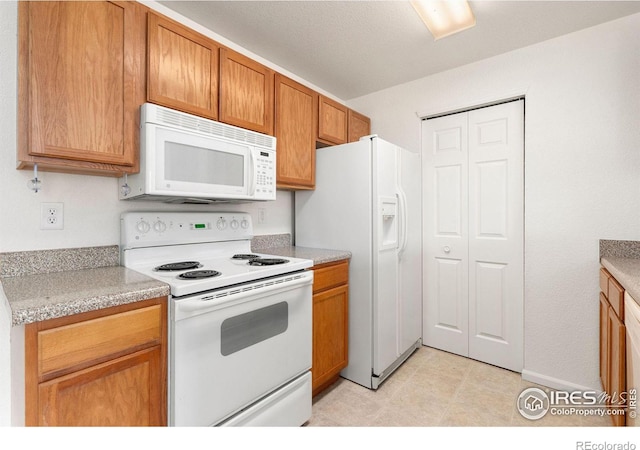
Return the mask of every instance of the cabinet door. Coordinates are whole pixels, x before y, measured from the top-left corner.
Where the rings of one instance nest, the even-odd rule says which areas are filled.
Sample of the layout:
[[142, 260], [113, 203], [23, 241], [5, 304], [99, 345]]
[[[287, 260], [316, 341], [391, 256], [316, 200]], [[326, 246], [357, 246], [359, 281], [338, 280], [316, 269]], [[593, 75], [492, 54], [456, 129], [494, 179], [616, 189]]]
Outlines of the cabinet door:
[[319, 96], [319, 112], [318, 135], [318, 140], [328, 144], [342, 144], [347, 142], [347, 108], [339, 103], [323, 96]]
[[[609, 335], [610, 341], [609, 348], [610, 356], [609, 388], [608, 392], [612, 399], [611, 403], [619, 407], [625, 404], [621, 400], [620, 395], [626, 391], [626, 329], [624, 324], [616, 314], [614, 308], [610, 306], [608, 316], [610, 333]], [[612, 415], [614, 425], [619, 426], [625, 426], [625, 415]]]
[[348, 363], [348, 286], [344, 285], [313, 295], [313, 350], [312, 377], [313, 395], [317, 394], [327, 382], [332, 380]]
[[161, 392], [163, 388], [161, 346], [148, 349], [40, 384], [39, 388], [40, 410], [39, 426], [159, 426], [166, 425], [166, 407], [158, 401], [164, 397]]
[[142, 17], [141, 8], [136, 2], [61, 2], [19, 2], [19, 141], [18, 150], [19, 168], [27, 168], [38, 162], [40, 169], [79, 171], [91, 173], [117, 175], [123, 172], [138, 172], [138, 148], [139, 100], [143, 94], [144, 78], [138, 61], [144, 52], [140, 31]]
[[348, 110], [348, 142], [352, 142], [357, 141], [364, 136], [370, 135], [370, 119], [363, 115], [352, 110]]
[[51, 425], [165, 425], [167, 421], [167, 298], [163, 297], [32, 323], [25, 325], [25, 422], [26, 426]]
[[219, 115], [220, 121], [266, 134], [273, 135], [274, 95], [274, 72], [266, 67], [230, 49], [222, 48], [220, 52], [220, 96]]
[[610, 276], [608, 282], [608, 291], [607, 298], [609, 302], [619, 319], [624, 322], [624, 289], [616, 279], [612, 276]]
[[212, 119], [217, 119], [218, 107], [218, 60], [219, 46], [213, 41], [171, 20], [152, 13], [148, 13], [148, 101], [179, 110]]
[[609, 391], [609, 320], [608, 316], [609, 310], [609, 305], [607, 299], [601, 291], [599, 302], [600, 332], [600, 337], [599, 341], [600, 347], [600, 377], [604, 391]]
[[277, 139], [277, 184], [279, 188], [291, 188], [312, 189], [315, 185], [315, 143], [317, 120], [317, 94], [308, 88], [279, 74], [276, 74], [275, 89], [275, 135]]

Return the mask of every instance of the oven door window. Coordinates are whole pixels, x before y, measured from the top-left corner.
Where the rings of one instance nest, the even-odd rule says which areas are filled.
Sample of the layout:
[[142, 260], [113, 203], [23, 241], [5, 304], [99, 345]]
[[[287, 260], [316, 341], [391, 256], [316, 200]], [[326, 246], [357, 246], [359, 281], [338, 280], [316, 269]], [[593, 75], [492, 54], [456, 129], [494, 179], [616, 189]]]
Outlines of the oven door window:
[[282, 302], [225, 319], [221, 325], [221, 334], [220, 351], [223, 356], [228, 356], [249, 347], [285, 332], [288, 327], [288, 306], [287, 302]]

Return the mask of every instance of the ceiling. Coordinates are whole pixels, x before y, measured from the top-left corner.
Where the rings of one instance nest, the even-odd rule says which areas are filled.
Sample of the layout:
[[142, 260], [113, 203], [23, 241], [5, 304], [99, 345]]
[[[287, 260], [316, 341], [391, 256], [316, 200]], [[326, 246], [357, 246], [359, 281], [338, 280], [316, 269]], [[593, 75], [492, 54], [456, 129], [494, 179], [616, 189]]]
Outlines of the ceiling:
[[279, 1], [196, 1], [180, 0], [160, 3], [252, 52], [345, 101], [400, 84], [625, 16], [640, 12], [640, 1], [470, 1], [477, 22], [475, 28], [435, 41], [408, 1], [307, 1], [301, 0]]

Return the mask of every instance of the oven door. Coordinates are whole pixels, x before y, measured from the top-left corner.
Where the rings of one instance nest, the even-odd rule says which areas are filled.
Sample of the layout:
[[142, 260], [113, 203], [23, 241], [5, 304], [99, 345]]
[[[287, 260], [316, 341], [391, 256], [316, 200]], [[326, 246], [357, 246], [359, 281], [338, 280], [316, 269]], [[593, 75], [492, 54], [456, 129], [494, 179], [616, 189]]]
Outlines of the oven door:
[[206, 426], [215, 425], [253, 404], [310, 369], [312, 354], [312, 292], [313, 272], [305, 271], [182, 299], [173, 299], [170, 362], [170, 424], [176, 426]]

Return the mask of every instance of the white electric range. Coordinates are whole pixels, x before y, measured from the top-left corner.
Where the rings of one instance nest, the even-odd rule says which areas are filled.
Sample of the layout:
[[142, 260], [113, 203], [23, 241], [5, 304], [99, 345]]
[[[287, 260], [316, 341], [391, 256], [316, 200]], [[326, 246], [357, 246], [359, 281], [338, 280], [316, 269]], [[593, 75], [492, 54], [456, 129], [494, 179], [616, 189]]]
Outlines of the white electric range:
[[312, 294], [313, 272], [306, 269], [313, 265], [313, 261], [251, 252], [252, 223], [250, 214], [238, 212], [128, 212], [121, 216], [121, 265], [169, 284], [171, 291], [169, 310], [169, 424], [174, 426], [301, 425], [311, 417], [311, 386]]

